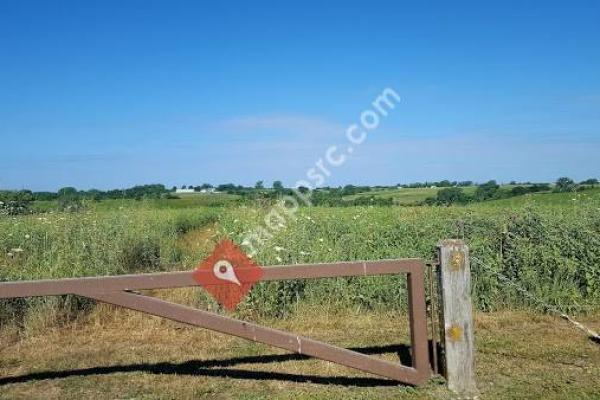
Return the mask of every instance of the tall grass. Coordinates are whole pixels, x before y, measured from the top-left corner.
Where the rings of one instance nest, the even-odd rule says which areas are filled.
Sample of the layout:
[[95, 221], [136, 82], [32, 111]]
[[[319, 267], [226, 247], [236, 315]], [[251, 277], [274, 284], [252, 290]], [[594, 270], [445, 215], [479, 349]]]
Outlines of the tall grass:
[[[64, 213], [0, 218], [0, 280], [18, 280], [75, 277], [156, 271], [161, 270], [174, 263], [184, 264], [190, 262], [191, 254], [186, 253], [186, 249], [177, 245], [178, 238], [187, 231], [216, 221], [219, 213], [216, 209], [197, 208], [192, 210], [128, 210], [104, 212]], [[8, 301], [0, 302], [0, 322], [14, 321], [24, 324], [43, 313], [50, 320], [71, 317], [88, 308], [90, 303], [69, 296], [58, 298], [46, 298]]]
[[[473, 296], [476, 307], [482, 310], [535, 306], [512, 286], [507, 286], [498, 274], [509, 278], [541, 300], [564, 310], [581, 310], [600, 305], [600, 205], [597, 201], [582, 201], [559, 207], [536, 204], [506, 207], [478, 204], [465, 207], [394, 207], [304, 208], [262, 247], [255, 258], [262, 265], [417, 257], [434, 260], [437, 241], [447, 238], [464, 238], [472, 248]], [[0, 218], [0, 280], [11, 280], [72, 277], [158, 271], [172, 264], [191, 269], [205, 254], [182, 246], [182, 236], [191, 230], [218, 221], [219, 235], [241, 243], [246, 233], [262, 223], [267, 210], [243, 206], [223, 209], [202, 207], [178, 209], [129, 208], [71, 214], [66, 213]], [[305, 302], [337, 308], [350, 307], [361, 309], [402, 309], [406, 307], [406, 282], [403, 276], [378, 277], [259, 283], [240, 307], [240, 313], [281, 316], [293, 311], [300, 303]], [[35, 319], [52, 322], [73, 318], [90, 307], [90, 303], [67, 296], [58, 298], [0, 301], [0, 323], [12, 321], [25, 326]]]
[[[315, 208], [301, 209], [296, 220], [289, 223], [256, 255], [262, 265], [277, 264], [416, 257], [432, 260], [436, 257], [436, 243], [443, 238], [462, 238], [471, 246], [473, 282], [473, 296], [476, 307], [482, 310], [535, 306], [519, 292], [518, 287], [528, 291], [539, 300], [566, 311], [581, 310], [600, 305], [600, 204], [586, 202], [574, 207], [523, 206], [511, 209], [478, 205], [466, 207], [436, 208], [416, 207], [412, 208], [356, 207], [347, 209]], [[405, 278], [401, 277], [375, 277], [299, 282], [265, 283], [255, 289], [248, 301], [252, 306], [265, 310], [286, 313], [298, 300], [333, 303], [363, 307], [402, 307], [404, 303]], [[220, 221], [224, 232], [241, 244], [245, 232], [259, 220], [258, 211], [230, 213]], [[506, 285], [504, 277], [512, 280], [517, 286]]]

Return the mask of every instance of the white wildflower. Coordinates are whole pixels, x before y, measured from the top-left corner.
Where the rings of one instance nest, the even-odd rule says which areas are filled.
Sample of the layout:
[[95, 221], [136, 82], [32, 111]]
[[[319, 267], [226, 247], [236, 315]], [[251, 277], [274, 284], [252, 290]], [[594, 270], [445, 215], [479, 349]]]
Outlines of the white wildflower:
[[276, 252], [280, 252], [286, 249], [283, 249], [285, 248], [279, 246], [275, 246], [274, 249]]
[[25, 239], [29, 239], [32, 237], [28, 234], [26, 234], [25, 237]]
[[277, 255], [276, 259], [280, 264], [282, 262], [282, 258], [278, 256]]

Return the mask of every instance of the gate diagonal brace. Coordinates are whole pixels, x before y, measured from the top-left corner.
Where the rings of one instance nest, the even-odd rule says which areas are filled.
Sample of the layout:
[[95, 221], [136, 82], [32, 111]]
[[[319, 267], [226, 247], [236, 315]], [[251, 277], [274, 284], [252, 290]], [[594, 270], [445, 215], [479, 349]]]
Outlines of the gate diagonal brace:
[[73, 294], [152, 315], [269, 345], [296, 353], [317, 358], [412, 385], [423, 385], [430, 376], [426, 319], [424, 279], [424, 263], [419, 258], [381, 261], [265, 267], [263, 280], [308, 279], [355, 276], [366, 276], [407, 273], [412, 351], [412, 366], [406, 366], [291, 333], [173, 303], [133, 292], [138, 290], [159, 289], [193, 286], [198, 286], [190, 271], [118, 276], [0, 283], [0, 298]]

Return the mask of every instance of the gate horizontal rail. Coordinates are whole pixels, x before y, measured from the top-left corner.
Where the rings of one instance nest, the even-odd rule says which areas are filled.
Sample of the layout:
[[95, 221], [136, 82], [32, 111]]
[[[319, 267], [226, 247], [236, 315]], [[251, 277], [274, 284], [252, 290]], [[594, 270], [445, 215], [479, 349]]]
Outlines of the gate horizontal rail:
[[411, 342], [412, 348], [412, 366], [407, 366], [387, 361], [291, 333], [181, 305], [136, 293], [130, 291], [200, 286], [193, 276], [194, 271], [186, 271], [114, 276], [7, 282], [0, 283], [0, 299], [7, 298], [61, 295], [72, 294], [162, 317], [183, 323], [235, 336], [336, 363], [352, 368], [389, 378], [413, 385], [423, 384], [430, 376], [424, 281], [424, 262], [420, 258], [391, 260], [312, 264], [263, 267], [263, 281], [385, 275], [403, 273], [407, 274]]

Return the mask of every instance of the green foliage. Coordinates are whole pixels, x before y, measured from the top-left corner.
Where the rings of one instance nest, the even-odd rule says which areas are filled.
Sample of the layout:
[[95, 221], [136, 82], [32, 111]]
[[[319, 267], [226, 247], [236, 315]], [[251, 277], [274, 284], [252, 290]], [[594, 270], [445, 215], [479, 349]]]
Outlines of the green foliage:
[[62, 188], [58, 193], [57, 207], [59, 211], [68, 212], [78, 212], [84, 210], [84, 204], [80, 196], [75, 189], [66, 191], [64, 192]]
[[272, 187], [275, 191], [280, 193], [283, 192], [285, 188], [284, 187], [282, 182], [280, 181], [274, 181], [272, 185]]
[[[0, 216], [0, 281], [13, 280], [75, 277], [159, 271], [174, 263], [192, 265], [198, 261], [199, 254], [188, 252], [178, 244], [178, 240], [186, 231], [211, 224], [219, 218], [216, 209], [197, 208], [190, 210], [160, 210], [130, 209], [117, 211], [47, 214], [43, 216], [20, 216], [15, 219]], [[0, 324], [10, 321], [24, 320], [32, 313], [44, 313], [60, 316], [76, 316], [78, 311], [86, 311], [89, 304], [68, 296], [60, 299], [27, 299], [20, 301], [0, 301]]]
[[[343, 208], [317, 207], [300, 209], [297, 220], [291, 221], [260, 249], [256, 259], [263, 265], [411, 257], [434, 259], [436, 243], [443, 238], [463, 238], [471, 246], [473, 277], [473, 295], [476, 307], [485, 310], [519, 307], [539, 307], [538, 303], [524, 297], [517, 287], [506, 284], [502, 277], [507, 277], [545, 303], [566, 310], [585, 311], [584, 305], [597, 305], [600, 301], [600, 223], [599, 202], [590, 202], [574, 207], [524, 207], [511, 209], [482, 206], [486, 203], [450, 208], [407, 207], [403, 208], [373, 207], [353, 207]], [[272, 283], [258, 285], [245, 307], [270, 315], [291, 312], [299, 301], [331, 304], [344, 307], [403, 309], [406, 295], [403, 277], [374, 277], [307, 281], [288, 285]], [[247, 231], [261, 219], [259, 211], [245, 212], [233, 211], [221, 219], [222, 230], [241, 244]]]
[[348, 199], [344, 198], [345, 193], [365, 190], [358, 188], [353, 188], [349, 189], [347, 186], [344, 188], [331, 188], [315, 190], [311, 192], [310, 200], [312, 205], [316, 206], [339, 207], [362, 206], [391, 206], [395, 204], [391, 197], [367, 196], [358, 196]]
[[549, 191], [550, 187], [546, 184], [530, 184], [527, 186], [502, 187], [494, 181], [490, 181], [480, 185], [471, 193], [465, 193], [464, 189], [460, 187], [445, 188], [438, 190], [436, 196], [427, 198], [422, 204], [431, 205], [441, 205], [466, 204], [470, 202], [477, 202], [503, 199], [520, 196], [533, 193]]
[[30, 213], [31, 204], [33, 200], [33, 196], [31, 191], [0, 191], [0, 215], [20, 215]]
[[128, 238], [122, 248], [118, 258], [118, 262], [121, 270], [125, 273], [132, 273], [150, 271], [155, 271], [160, 269], [161, 261], [161, 252], [160, 243], [157, 239], [149, 237], [143, 237], [139, 238]]
[[[376, 205], [337, 207], [304, 207], [260, 248], [255, 260], [263, 265], [418, 257], [430, 260], [434, 258], [436, 242], [444, 238], [464, 238], [471, 247], [473, 276], [473, 296], [476, 307], [485, 311], [508, 307], [538, 307], [513, 287], [507, 285], [498, 274], [512, 279], [536, 297], [551, 305], [567, 310], [600, 304], [600, 202], [594, 188], [585, 192], [540, 194], [526, 206], [503, 202], [509, 199], [470, 204], [463, 207], [385, 207]], [[263, 223], [269, 207], [259, 208], [246, 205], [224, 209], [199, 207], [192, 195], [178, 200], [105, 200], [78, 214], [64, 213], [12, 217], [0, 216], [0, 280], [54, 278], [159, 271], [174, 263], [180, 264], [180, 268], [191, 268], [207, 254], [192, 253], [177, 243], [182, 236], [194, 229], [218, 221], [219, 233], [241, 244], [247, 233]], [[260, 283], [240, 310], [277, 317], [292, 312], [300, 302], [364, 309], [405, 309], [406, 288], [404, 276], [379, 277]], [[85, 311], [89, 305], [67, 297], [59, 300], [32, 300], [0, 302], [0, 318], [9, 319], [50, 309], [57, 315], [76, 315], [79, 310]], [[342, 202], [341, 189], [321, 192], [329, 194], [338, 193]], [[538, 198], [551, 200], [548, 205], [541, 204]], [[445, 192], [454, 196], [452, 187]]]
[[465, 194], [462, 188], [456, 187], [451, 187], [439, 190], [435, 198], [430, 198], [426, 200], [426, 204], [448, 205], [459, 204], [466, 204], [471, 200], [470, 196]]
[[570, 178], [566, 177], [561, 177], [556, 181], [555, 186], [555, 191], [558, 192], [571, 192], [576, 190], [577, 186], [574, 181]]
[[580, 183], [582, 185], [588, 185], [592, 187], [594, 187], [598, 185], [599, 183], [598, 179], [594, 178], [590, 178], [590, 179], [585, 180]]
[[478, 186], [475, 192], [474, 197], [475, 200], [480, 201], [488, 200], [496, 197], [498, 191], [499, 191], [500, 187], [495, 180], [491, 180], [486, 183]]

